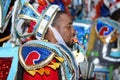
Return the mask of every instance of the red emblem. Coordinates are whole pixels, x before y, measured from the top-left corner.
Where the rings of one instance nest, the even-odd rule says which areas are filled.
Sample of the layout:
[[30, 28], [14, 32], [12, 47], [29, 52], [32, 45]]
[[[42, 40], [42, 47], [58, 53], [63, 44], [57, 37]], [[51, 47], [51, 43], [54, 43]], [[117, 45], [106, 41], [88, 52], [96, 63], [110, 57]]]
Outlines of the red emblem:
[[40, 59], [40, 54], [36, 51], [31, 51], [26, 58], [25, 61], [27, 65], [32, 65], [36, 63], [34, 62]]

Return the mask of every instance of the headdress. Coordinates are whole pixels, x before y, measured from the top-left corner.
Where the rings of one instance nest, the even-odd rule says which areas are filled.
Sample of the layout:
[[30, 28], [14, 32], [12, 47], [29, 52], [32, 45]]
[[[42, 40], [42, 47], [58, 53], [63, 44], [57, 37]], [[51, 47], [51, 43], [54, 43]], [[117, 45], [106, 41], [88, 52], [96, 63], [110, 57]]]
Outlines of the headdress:
[[59, 12], [60, 8], [58, 5], [50, 5], [41, 13], [43, 14], [40, 14], [32, 7], [33, 6], [28, 3], [25, 3], [23, 6], [23, 7], [20, 12], [19, 17], [22, 18], [32, 20], [36, 22], [36, 24], [34, 28], [34, 31], [32, 33], [21, 35], [18, 33], [18, 35], [23, 36], [27, 36], [35, 34], [36, 38], [39, 40], [43, 39], [47, 29], [51, 24], [52, 20], [54, 19], [55, 15], [57, 12], [58, 10]]

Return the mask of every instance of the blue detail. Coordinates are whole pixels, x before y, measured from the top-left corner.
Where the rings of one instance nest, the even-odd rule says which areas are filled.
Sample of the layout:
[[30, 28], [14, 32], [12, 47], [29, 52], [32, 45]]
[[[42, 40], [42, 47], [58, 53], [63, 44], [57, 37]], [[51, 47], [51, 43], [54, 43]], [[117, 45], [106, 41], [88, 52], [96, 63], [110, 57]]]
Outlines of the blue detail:
[[50, 16], [46, 15], [45, 14], [44, 18], [46, 21], [50, 21]]
[[105, 74], [105, 80], [110, 80], [110, 73], [108, 69], [106, 68], [94, 68], [94, 72], [99, 72]]
[[37, 31], [37, 36], [40, 37], [42, 36], [42, 34], [38, 32]]
[[109, 70], [106, 68], [94, 68], [94, 72], [100, 72], [109, 73]]
[[11, 0], [2, 0], [2, 12], [3, 16], [1, 16], [5, 19], [7, 13], [11, 2]]
[[[67, 47], [62, 44], [59, 44], [68, 54], [70, 57], [74, 67], [76, 71], [76, 76], [78, 76], [78, 68], [74, 58], [71, 52]], [[72, 74], [71, 75], [68, 68], [68, 64], [66, 62], [65, 64], [66, 68], [65, 66], [66, 70], [65, 70], [67, 74], [68, 72], [67, 77], [70, 78]]]
[[111, 51], [110, 55], [111, 57], [120, 58], [120, 51], [113, 51], [115, 52]]
[[21, 10], [20, 14], [26, 15], [31, 17], [36, 18], [38, 19], [39, 17], [29, 6], [23, 5], [22, 9]]
[[7, 14], [8, 11], [10, 6], [11, 0], [0, 0], [0, 4], [2, 12], [2, 28], [4, 26]]
[[[54, 50], [56, 52], [56, 54], [58, 54], [60, 57], [63, 57], [63, 53], [61, 52], [61, 50], [60, 50], [62, 48], [62, 49], [64, 49], [65, 51], [68, 52], [68, 54], [70, 58], [72, 63], [74, 64], [72, 66], [74, 66], [74, 69], [75, 69], [76, 73], [75, 73], [77, 76], [75, 78], [77, 78], [78, 77], [78, 72], [77, 71], [78, 71], [78, 68], [77, 65], [74, 60], [75, 60], [72, 54], [71, 51], [69, 51], [69, 49], [67, 47], [61, 44], [60, 45], [53, 44], [49, 42], [39, 41], [39, 40], [33, 40], [25, 43], [24, 46], [25, 44], [29, 44], [30, 45], [30, 44], [37, 44], [41, 46], [44, 46], [44, 47], [49, 47], [49, 49]], [[70, 72], [70, 70], [68, 66], [69, 64], [67, 62], [65, 63], [64, 61], [63, 64], [65, 68], [65, 73], [68, 79], [71, 79], [72, 72]], [[36, 49], [33, 49], [33, 50], [37, 50], [37, 51], [39, 50], [44, 52], [46, 51], [46, 54], [50, 51], [48, 50], [48, 52], [47, 51], [46, 49], [45, 50], [44, 49], [42, 50], [43, 49], [38, 47], [37, 48], [35, 47]], [[25, 55], [26, 52], [24, 52], [22, 51], [23, 54]], [[30, 50], [29, 48], [28, 50]], [[25, 49], [24, 51], [26, 51]], [[59, 48], [61, 48], [59, 49]], [[41, 49], [41, 50], [40, 49]], [[28, 51], [27, 51], [28, 52]]]
[[21, 0], [21, 5], [23, 6], [25, 4], [26, 0]]
[[34, 43], [38, 44], [51, 48], [51, 49], [56, 51], [59, 55], [60, 56], [62, 57], [63, 56], [61, 52], [56, 46], [56, 45], [49, 42], [46, 42], [37, 40], [33, 40], [26, 43], [27, 44], [36, 44]]
[[108, 31], [105, 32], [104, 35], [107, 36], [114, 30], [113, 26], [104, 22], [100, 20], [99, 21], [98, 19], [96, 28], [98, 32], [98, 34], [101, 30], [101, 29], [105, 27], [108, 28]]
[[65, 63], [65, 71], [67, 75], [67, 80], [71, 80], [70, 79], [72, 75], [70, 72], [68, 65], [68, 64], [65, 60], [64, 65]]
[[87, 28], [84, 26], [80, 26], [74, 25], [74, 28], [77, 34], [77, 38], [80, 44], [84, 46], [84, 50], [86, 50], [87, 46], [87, 43], [89, 38], [85, 37], [88, 36], [89, 37], [90, 32], [90, 28], [91, 27]]
[[71, 58], [74, 64], [73, 64], [75, 67], [77, 71], [77, 65], [75, 63], [74, 58], [70, 50], [67, 50], [69, 49], [62, 44], [59, 44], [69, 55]]
[[51, 52], [50, 50], [43, 48], [32, 46], [24, 46], [22, 49], [22, 55], [25, 60], [26, 58], [30, 52], [35, 51], [39, 53], [41, 55], [39, 60], [34, 62], [36, 63], [34, 64], [37, 64], [46, 59], [50, 56]]
[[103, 4], [101, 7], [100, 12], [100, 16], [104, 17], [108, 17], [110, 14], [109, 8], [107, 7]]

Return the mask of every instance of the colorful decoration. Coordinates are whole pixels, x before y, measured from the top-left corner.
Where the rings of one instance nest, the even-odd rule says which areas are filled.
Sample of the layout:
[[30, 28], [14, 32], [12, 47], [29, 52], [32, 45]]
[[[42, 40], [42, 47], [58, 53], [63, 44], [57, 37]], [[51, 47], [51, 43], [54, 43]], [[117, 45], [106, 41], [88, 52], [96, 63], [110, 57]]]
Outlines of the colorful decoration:
[[0, 69], [0, 79], [3, 80], [7, 80], [7, 79], [10, 69], [12, 61], [12, 57], [10, 58], [11, 57], [7, 58], [8, 57], [1, 58], [0, 56], [0, 66], [1, 64]]
[[[119, 66], [120, 59], [120, 55], [117, 54], [120, 54], [119, 50], [120, 50], [119, 44], [120, 40], [119, 42], [119, 37], [118, 37], [120, 30], [119, 32], [119, 28], [120, 24], [117, 22], [108, 18], [98, 18], [98, 20], [97, 20], [95, 25], [92, 27], [88, 44], [87, 53], [87, 54], [89, 61], [95, 64], [96, 68], [100, 66], [103, 66], [102, 69], [100, 68], [97, 69], [100, 70], [104, 69], [105, 66], [105, 70], [107, 67], [107, 73], [106, 71], [102, 71], [106, 73], [103, 74], [109, 75], [112, 75], [113, 69], [113, 68], [109, 70], [110, 67], [113, 66], [111, 67]], [[110, 76], [108, 80], [111, 79], [112, 79]], [[105, 76], [107, 77], [109, 76]], [[108, 73], [109, 71], [109, 74]]]
[[9, 46], [12, 44], [6, 43], [5, 42], [3, 47], [0, 47], [0, 79], [3, 80], [12, 80], [10, 79], [14, 80], [16, 76], [18, 67], [18, 47], [13, 47]]
[[[25, 36], [23, 37], [28, 36], [30, 36], [34, 34], [36, 35], [36, 38], [40, 40], [41, 38], [42, 40], [44, 36], [48, 27], [51, 25], [51, 19], [54, 18], [55, 15], [54, 15], [56, 12], [60, 10], [60, 9], [58, 5], [52, 5], [48, 8], [46, 8], [44, 12], [41, 14], [40, 14], [32, 7], [33, 6], [28, 3], [26, 3], [23, 7], [19, 15], [20, 18], [25, 19], [32, 20], [36, 22], [36, 24], [34, 28], [32, 33], [29, 33], [23, 34], [18, 31], [17, 31], [19, 36], [22, 36], [20, 37]], [[18, 27], [22, 27], [20, 26], [18, 25]]]
[[[18, 0], [14, 1], [10, 0], [0, 0], [0, 33], [3, 33], [7, 26], [11, 18], [12, 22], [10, 26], [12, 26], [11, 31], [11, 35], [5, 37], [0, 39], [0, 42], [6, 41], [6, 40], [10, 39], [9, 43], [10, 42], [15, 42], [19, 44], [23, 40], [22, 44], [28, 41], [28, 43], [24, 44], [25, 45], [20, 46], [19, 53], [20, 60], [22, 65], [29, 74], [33, 76], [38, 75], [46, 75], [46, 76], [50, 75], [51, 71], [52, 70], [57, 71], [58, 67], [59, 69], [62, 63], [62, 65], [63, 71], [61, 68], [61, 73], [64, 73], [61, 79], [70, 80], [72, 75], [76, 80], [78, 74], [78, 70], [77, 66], [80, 63], [85, 61], [86, 59], [85, 55], [87, 54], [87, 58], [88, 56], [90, 63], [91, 61], [95, 64], [107, 64], [107, 66], [112, 64], [112, 66], [120, 63], [120, 27], [119, 29], [120, 24], [117, 22], [108, 18], [99, 18], [101, 15], [102, 17], [101, 12], [105, 15], [102, 16], [106, 16], [110, 15], [105, 11], [105, 9], [111, 14], [115, 11], [120, 8], [120, 0], [66, 0], [37, 0], [32, 1], [36, 5], [28, 3], [31, 0]], [[70, 8], [74, 8], [75, 11], [70, 10], [72, 12], [77, 15], [84, 10], [85, 10], [85, 14], [84, 11], [82, 17], [89, 19], [95, 20], [95, 24], [92, 23], [87, 20], [81, 21], [83, 20], [77, 20], [73, 23], [74, 29], [75, 29], [77, 33], [76, 38], [79, 39], [75, 41], [75, 44], [74, 49], [76, 49], [73, 53], [76, 59], [77, 63], [77, 64], [76, 66], [74, 57], [72, 57], [71, 51], [65, 46], [61, 44], [55, 45], [52, 44], [48, 42], [33, 41], [29, 42], [31, 40], [36, 38], [40, 40], [44, 39], [44, 34], [46, 33], [48, 26], [50, 26], [53, 18], [57, 11], [62, 10], [64, 10], [69, 13], [70, 9]], [[18, 47], [8, 47], [10, 46], [4, 47], [5, 46], [1, 47], [0, 48], [0, 80], [14, 80], [17, 72], [18, 58], [18, 54], [16, 54], [18, 51]], [[84, 66], [82, 66], [81, 71], [81, 72], [89, 74]], [[102, 71], [100, 67], [99, 69], [94, 69], [95, 73], [96, 72]], [[110, 72], [104, 68], [106, 70], [102, 72], [111, 73], [112, 69]], [[9, 6], [14, 2], [15, 2], [13, 7]], [[102, 12], [101, 9], [101, 8], [105, 7], [104, 11]], [[21, 39], [21, 41], [20, 42], [17, 38]], [[92, 57], [93, 60], [91, 60], [91, 55]], [[109, 75], [107, 74], [106, 74], [102, 76]], [[48, 7], [52, 5], [52, 7]], [[83, 71], [82, 70], [84, 68], [85, 68]], [[81, 17], [78, 18], [81, 19]], [[59, 5], [60, 7], [57, 6]], [[37, 37], [32, 37], [35, 36]], [[16, 45], [15, 43], [14, 46]], [[104, 2], [104, 6], [103, 5]]]
[[[117, 28], [118, 28], [119, 31], [119, 28], [117, 27], [118, 25], [115, 24], [119, 24], [115, 21], [109, 19], [108, 21], [107, 18], [100, 18], [97, 20], [97, 25], [95, 26], [95, 29], [98, 36], [103, 43], [107, 43], [108, 40], [107, 39], [109, 36], [113, 36], [111, 37], [110, 42], [114, 42], [116, 40], [118, 35], [116, 33]], [[105, 40], [106, 39], [106, 40]]]
[[[27, 71], [28, 72], [32, 75], [34, 76], [36, 72], [40, 73], [40, 75], [43, 75], [45, 72], [48, 76], [50, 74], [50, 70], [48, 73], [46, 73], [46, 69], [44, 67], [46, 66], [51, 68], [55, 70], [58, 68], [59, 68], [60, 64], [61, 63], [65, 60], [64, 59], [60, 57], [55, 54], [57, 52], [51, 51], [53, 50], [48, 48], [50, 47], [45, 47], [40, 44], [33, 45], [36, 43], [32, 44], [29, 43], [28, 45], [27, 43], [23, 45], [20, 49], [19, 55], [21, 62], [23, 66]], [[59, 61], [60, 62], [54, 62], [53, 59], [55, 59]]]
[[[27, 42], [19, 48], [19, 57], [21, 65], [23, 66], [28, 73], [35, 77], [35, 75], [50, 75], [52, 70], [54, 71], [58, 71], [57, 70], [61, 65], [61, 64], [65, 67], [65, 71], [64, 68], [62, 71], [61, 69], [62, 73], [61, 75], [63, 75], [63, 71], [65, 74], [62, 78], [66, 77], [66, 79], [72, 78], [71, 77], [72, 74], [73, 76], [73, 72], [70, 71], [73, 70], [74, 70], [74, 73], [76, 78], [78, 77], [77, 74], [78, 74], [77, 69], [78, 69], [76, 64], [75, 63], [74, 56], [73, 58], [72, 54], [69, 49], [65, 46], [61, 44], [57, 45], [47, 42], [36, 40], [32, 40]], [[63, 58], [63, 53], [66, 56], [64, 57]], [[71, 64], [73, 66], [67, 65], [71, 63]], [[67, 57], [68, 57], [70, 58], [66, 60]], [[35, 56], [32, 56], [33, 55]], [[37, 73], [39, 74], [36, 74]]]
[[73, 24], [75, 31], [76, 29], [76, 33], [77, 35], [76, 36], [78, 40], [78, 42], [83, 49], [84, 51], [83, 52], [87, 51], [86, 50], [89, 38], [90, 31], [91, 27], [91, 22], [86, 20], [83, 20], [79, 21], [75, 21]]
[[110, 36], [111, 33], [113, 33], [114, 29], [111, 25], [105, 23], [105, 22], [98, 20], [97, 23], [96, 28], [95, 26], [97, 34], [102, 37], [105, 37]]

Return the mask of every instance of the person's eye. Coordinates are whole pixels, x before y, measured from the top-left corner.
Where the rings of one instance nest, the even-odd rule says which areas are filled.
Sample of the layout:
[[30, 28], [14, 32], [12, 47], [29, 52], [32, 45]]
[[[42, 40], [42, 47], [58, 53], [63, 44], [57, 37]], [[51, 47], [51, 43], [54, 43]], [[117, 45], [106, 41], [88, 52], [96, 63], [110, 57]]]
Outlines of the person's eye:
[[70, 25], [68, 25], [69, 30], [71, 28], [73, 27]]

